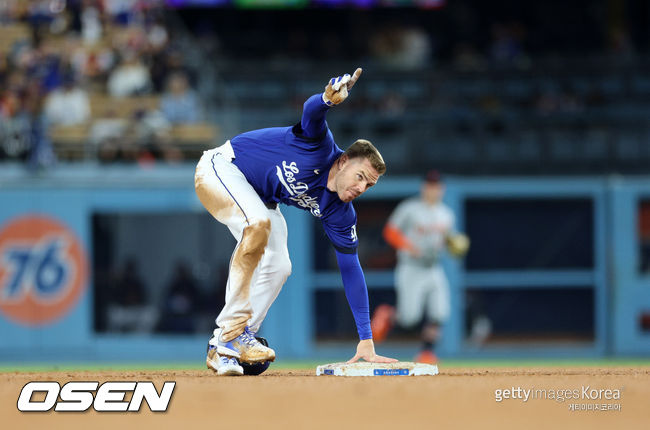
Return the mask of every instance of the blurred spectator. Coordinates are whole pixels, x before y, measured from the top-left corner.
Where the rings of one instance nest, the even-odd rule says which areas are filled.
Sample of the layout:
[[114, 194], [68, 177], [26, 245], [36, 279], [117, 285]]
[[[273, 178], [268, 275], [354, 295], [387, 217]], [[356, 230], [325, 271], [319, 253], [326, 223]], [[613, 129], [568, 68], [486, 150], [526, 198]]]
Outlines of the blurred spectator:
[[140, 0], [112, 0], [108, 1], [104, 1], [104, 4], [106, 11], [115, 23], [119, 25], [126, 26], [135, 20], [137, 16], [137, 9], [136, 7]]
[[0, 98], [0, 159], [7, 159], [27, 160], [31, 146], [30, 137], [30, 125], [28, 120], [21, 113], [22, 107], [22, 103], [19, 92], [10, 88], [6, 88]]
[[141, 60], [134, 51], [126, 51], [121, 62], [110, 75], [108, 81], [108, 89], [110, 96], [119, 97], [131, 96], [146, 93], [151, 89], [151, 82], [150, 73]]
[[472, 44], [462, 42], [455, 45], [454, 48], [452, 63], [455, 68], [460, 71], [465, 72], [480, 71], [485, 69], [485, 60]]
[[83, 0], [83, 8], [80, 16], [82, 37], [85, 44], [90, 45], [97, 43], [102, 38], [101, 6], [97, 0]]
[[45, 114], [49, 123], [53, 125], [62, 125], [66, 126], [83, 124], [90, 119], [90, 104], [87, 92], [78, 86], [73, 76], [69, 74], [63, 77], [63, 86], [51, 92], [47, 97], [45, 104]]
[[20, 0], [4, 0], [0, 2], [0, 23], [5, 24], [14, 22], [17, 18], [19, 14], [19, 4]]
[[433, 48], [428, 35], [422, 28], [412, 26], [402, 29], [401, 39], [402, 47], [401, 54], [398, 58], [404, 68], [420, 68], [426, 66], [431, 59]]
[[517, 22], [510, 24], [493, 24], [491, 31], [492, 40], [490, 47], [490, 57], [495, 65], [512, 65], [522, 67], [526, 65], [528, 61], [527, 55], [524, 51], [523, 43], [526, 31], [522, 23]]
[[379, 109], [383, 118], [398, 118], [403, 115], [406, 109], [407, 102], [404, 96], [402, 96], [399, 92], [393, 91], [387, 91], [380, 101], [379, 105]]
[[167, 82], [170, 75], [176, 72], [180, 72], [184, 74], [190, 84], [195, 82], [195, 77], [191, 70], [189, 70], [185, 64], [182, 52], [176, 49], [170, 49], [153, 54], [152, 65], [151, 70], [152, 76], [152, 80], [154, 84], [154, 89], [159, 92], [165, 90], [165, 85]]
[[144, 27], [134, 25], [130, 27], [118, 28], [114, 27], [111, 33], [111, 41], [114, 49], [115, 49], [121, 54], [134, 53], [136, 56], [141, 57], [148, 52], [149, 44], [146, 31]]
[[94, 119], [89, 134], [89, 139], [94, 148], [97, 150], [98, 154], [104, 153], [104, 157], [107, 157], [106, 148], [115, 148], [120, 146], [122, 142], [127, 140], [125, 136], [128, 128], [128, 121], [124, 118], [120, 118], [114, 110], [108, 110], [102, 117]]
[[47, 90], [54, 88], [60, 84], [61, 80], [61, 72], [62, 68], [59, 56], [52, 51], [46, 43], [41, 43], [36, 48], [25, 42], [17, 42], [9, 59], [13, 71], [21, 74], [24, 79], [29, 79], [34, 78], [38, 79], [37, 85], [42, 86]]
[[141, 149], [137, 142], [134, 129], [137, 125], [138, 118], [125, 118], [119, 117], [115, 111], [109, 110], [103, 117], [95, 121], [91, 127], [89, 139], [96, 145], [97, 154], [100, 162], [107, 164], [117, 162], [136, 162], [141, 155]]
[[117, 113], [109, 110], [102, 118], [96, 120], [91, 128], [90, 135], [91, 142], [96, 146], [99, 159], [102, 163], [125, 162], [137, 162], [142, 167], [148, 167], [155, 164], [156, 160], [163, 160], [167, 162], [177, 162], [183, 160], [183, 154], [174, 144], [171, 138], [171, 126], [159, 110], [149, 110], [142, 106], [136, 109], [130, 119], [118, 117]]
[[39, 168], [51, 166], [56, 161], [52, 145], [47, 132], [47, 121], [43, 112], [43, 106], [44, 98], [40, 87], [36, 85], [29, 85], [25, 92], [21, 115], [29, 125], [29, 144], [30, 148], [29, 163], [30, 167], [35, 168]]
[[172, 124], [197, 123], [200, 119], [200, 108], [198, 99], [195, 93], [190, 88], [186, 76], [181, 72], [175, 72], [169, 78], [167, 85], [167, 90], [162, 98], [160, 108], [165, 118]]
[[126, 262], [123, 271], [117, 275], [113, 282], [112, 297], [112, 303], [109, 307], [107, 312], [108, 320], [108, 331], [127, 332], [150, 332], [152, 331], [158, 317], [158, 311], [147, 300], [146, 288], [139, 272], [137, 261], [131, 257]]
[[136, 259], [132, 257], [127, 260], [121, 273], [118, 277], [115, 282], [113, 299], [115, 303], [124, 306], [136, 306], [145, 304], [147, 300], [146, 292], [146, 288], [139, 272], [138, 264]]
[[626, 29], [619, 27], [614, 27], [609, 34], [609, 51], [619, 59], [628, 60], [635, 57], [636, 51], [629, 33]]
[[172, 163], [182, 161], [183, 157], [182, 153], [172, 140], [170, 124], [160, 110], [155, 110], [151, 111], [143, 110], [135, 114], [137, 119], [134, 123], [134, 132], [136, 139], [140, 146], [140, 151], [137, 161], [143, 166], [151, 164], [157, 159]]
[[166, 47], [169, 40], [168, 32], [164, 25], [161, 18], [157, 18], [147, 25], [147, 32], [146, 32], [149, 45], [152, 52], [157, 52], [161, 51]]
[[172, 281], [168, 287], [167, 296], [164, 301], [163, 308], [163, 313], [157, 330], [164, 332], [184, 333], [193, 332], [195, 328], [195, 317], [200, 305], [200, 294], [190, 270], [189, 266], [184, 262], [178, 262], [175, 267]]
[[115, 53], [111, 47], [103, 44], [97, 44], [93, 46], [85, 46], [78, 37], [72, 36], [67, 36], [64, 50], [64, 62], [69, 64], [74, 71], [75, 75], [100, 85], [97, 87], [103, 87], [110, 72], [115, 65], [116, 57]]
[[21, 73], [27, 79], [37, 79], [36, 84], [47, 91], [57, 87], [61, 84], [63, 66], [61, 63], [60, 55], [45, 41], [41, 42], [38, 46], [34, 47], [25, 41], [21, 41], [16, 43], [10, 59], [11, 65], [14, 71]]
[[41, 27], [44, 27], [52, 22], [57, 14], [61, 12], [65, 6], [65, 1], [61, 0], [57, 1], [45, 0], [32, 0], [27, 3], [27, 8], [26, 19], [37, 33]]
[[[285, 42], [286, 50], [283, 50], [282, 54], [286, 53], [290, 59], [294, 59], [304, 57], [310, 51], [309, 46], [309, 32], [303, 27], [293, 29], [287, 34], [287, 38]], [[338, 38], [334, 37], [333, 42], [330, 44], [326, 37], [322, 37], [322, 45], [319, 51], [324, 57], [332, 57], [331, 52], [336, 52], [337, 46], [339, 45]], [[327, 51], [322, 51], [324, 49]]]
[[8, 158], [25, 161], [29, 161], [31, 166], [38, 167], [46, 166], [54, 163], [55, 159], [50, 142], [47, 136], [45, 123], [42, 113], [42, 106], [43, 98], [40, 86], [35, 78], [27, 81], [23, 75], [14, 72], [7, 78], [4, 90], [0, 95], [0, 159]]
[[106, 80], [109, 73], [115, 63], [115, 54], [110, 48], [98, 46], [92, 49], [80, 48], [76, 49], [72, 55], [71, 62], [74, 66], [78, 74], [103, 85]]
[[585, 103], [575, 92], [568, 88], [562, 89], [550, 89], [550, 88], [543, 91], [538, 95], [535, 103], [536, 113], [543, 116], [560, 113], [564, 114], [571, 113], [581, 113], [584, 109]]
[[431, 59], [432, 49], [428, 34], [420, 28], [412, 26], [393, 25], [387, 28], [383, 28], [375, 33], [370, 42], [370, 48], [374, 57], [381, 61], [384, 65], [402, 69], [411, 69], [420, 68], [426, 66]]

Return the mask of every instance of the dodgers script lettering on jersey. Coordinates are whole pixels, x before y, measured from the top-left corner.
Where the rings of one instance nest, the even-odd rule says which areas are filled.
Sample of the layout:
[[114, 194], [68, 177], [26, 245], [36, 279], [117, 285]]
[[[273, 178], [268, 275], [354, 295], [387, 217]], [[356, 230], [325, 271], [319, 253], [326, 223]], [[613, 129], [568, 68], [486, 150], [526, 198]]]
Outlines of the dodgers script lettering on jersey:
[[292, 162], [288, 165], [286, 161], [282, 161], [283, 169], [282, 171], [279, 166], [276, 166], [278, 178], [282, 184], [287, 190], [291, 196], [290, 200], [294, 201], [298, 206], [309, 210], [315, 216], [320, 218], [321, 216], [320, 208], [316, 198], [308, 195], [309, 186], [305, 183], [296, 181], [295, 174], [299, 173], [300, 171], [296, 165], [296, 162]]
[[264, 202], [279, 202], [306, 210], [320, 219], [327, 235], [337, 249], [352, 250], [357, 247], [356, 222], [356, 213], [351, 203], [345, 203], [339, 199], [337, 193], [327, 189], [328, 173], [333, 164], [343, 152], [336, 144], [325, 120], [325, 115], [329, 107], [323, 103], [320, 95], [313, 95], [305, 103], [301, 122], [294, 127], [279, 127], [256, 130], [238, 135], [230, 140], [235, 156], [233, 162], [244, 175]]

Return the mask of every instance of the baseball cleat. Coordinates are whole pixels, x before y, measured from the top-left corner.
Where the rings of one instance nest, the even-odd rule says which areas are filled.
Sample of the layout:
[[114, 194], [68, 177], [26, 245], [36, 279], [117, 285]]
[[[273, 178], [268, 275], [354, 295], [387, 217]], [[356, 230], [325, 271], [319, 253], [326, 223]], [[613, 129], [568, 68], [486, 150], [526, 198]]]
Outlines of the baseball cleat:
[[[271, 363], [269, 360], [264, 362], [254, 363], [247, 363], [243, 362], [239, 364], [243, 367], [244, 375], [256, 376], [265, 372], [269, 367]], [[259, 336], [255, 336], [258, 341], [263, 345], [268, 347], [268, 341], [264, 338]]]
[[219, 356], [217, 353], [217, 348], [213, 341], [214, 337], [213, 337], [208, 345], [208, 348], [206, 362], [207, 367], [215, 372], [218, 376], [240, 376], [244, 374], [244, 371], [235, 358], [224, 356]]
[[376, 345], [384, 341], [393, 326], [395, 317], [395, 307], [386, 304], [382, 304], [376, 308], [371, 321], [371, 328], [373, 336], [373, 340]]
[[248, 363], [257, 363], [269, 361], [274, 361], [275, 357], [275, 351], [265, 346], [257, 340], [252, 332], [246, 327], [243, 333], [233, 340], [225, 342], [221, 340], [221, 335], [217, 336], [217, 353], [220, 355], [236, 358], [241, 362]]

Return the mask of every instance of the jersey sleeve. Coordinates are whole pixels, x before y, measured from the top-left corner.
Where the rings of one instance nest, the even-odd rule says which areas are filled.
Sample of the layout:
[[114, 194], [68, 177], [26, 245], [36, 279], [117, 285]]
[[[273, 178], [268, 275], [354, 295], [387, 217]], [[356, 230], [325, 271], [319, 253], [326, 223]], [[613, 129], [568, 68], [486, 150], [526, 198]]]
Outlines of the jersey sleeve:
[[330, 216], [326, 218], [322, 218], [322, 224], [326, 234], [336, 250], [341, 253], [348, 254], [355, 253], [358, 246], [358, 241], [356, 229], [357, 218], [356, 213], [351, 204], [348, 204], [342, 213]]
[[330, 107], [323, 102], [321, 94], [316, 94], [312, 96], [304, 103], [302, 117], [300, 123], [302, 134], [306, 138], [319, 140], [326, 135], [328, 128], [325, 118], [326, 114]]
[[369, 301], [367, 287], [364, 275], [358, 257], [357, 253], [347, 254], [336, 251], [337, 261], [340, 269], [346, 297], [354, 318], [360, 340], [371, 339], [372, 335], [369, 313]]

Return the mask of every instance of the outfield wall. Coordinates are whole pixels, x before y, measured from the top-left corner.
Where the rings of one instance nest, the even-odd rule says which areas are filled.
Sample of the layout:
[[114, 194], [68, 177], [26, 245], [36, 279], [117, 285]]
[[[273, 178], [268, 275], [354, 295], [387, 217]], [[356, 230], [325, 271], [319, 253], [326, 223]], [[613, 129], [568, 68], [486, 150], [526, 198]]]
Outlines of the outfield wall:
[[[650, 355], [650, 332], [642, 331], [650, 310], [649, 273], [643, 268], [642, 217], [645, 199], [650, 198], [650, 178], [448, 178], [445, 201], [457, 212], [459, 230], [469, 230], [480, 258], [470, 254], [465, 262], [446, 258], [443, 262], [452, 286], [452, 314], [439, 349], [442, 355], [467, 357], [514, 356], [557, 357]], [[33, 360], [193, 360], [204, 351], [207, 333], [184, 335], [106, 332], [97, 328], [96, 282], [102, 282], [101, 274], [94, 273], [97, 249], [106, 246], [92, 230], [97, 214], [204, 214], [203, 208], [193, 192], [193, 166], [139, 168], [65, 165], [37, 176], [18, 166], [3, 166], [0, 177], [0, 358], [4, 361]], [[340, 297], [340, 276], [334, 269], [314, 267], [318, 255], [313, 218], [293, 208], [282, 208], [289, 227], [289, 245], [294, 271], [265, 321], [263, 333], [283, 358], [337, 357], [351, 355], [351, 339], [319, 341], [315, 297]], [[149, 228], [131, 228], [111, 247], [118, 256], [120, 247], [137, 251], [144, 240], [155, 247], [156, 255], [144, 269], [167, 277], [171, 260], [179, 255], [192, 262], [210, 254], [211, 260], [227, 258], [231, 246], [211, 237], [212, 225], [206, 228], [190, 223], [161, 228], [160, 236], [170, 237], [175, 246], [157, 245], [157, 226], [169, 226], [152, 218]], [[360, 207], [373, 202], [396, 201], [418, 192], [418, 178], [385, 178], [357, 203]], [[496, 329], [502, 328], [503, 336], [481, 348], [469, 341], [471, 326], [467, 322], [467, 310], [477, 301], [482, 302]], [[392, 290], [392, 269], [369, 269], [365, 272], [371, 295]], [[559, 221], [555, 244], [535, 237], [535, 222], [541, 226], [555, 216]], [[528, 234], [544, 246], [526, 260], [517, 258], [535, 248], [516, 250], [516, 237]], [[534, 214], [539, 206], [539, 217], [523, 222], [508, 221], [508, 214]], [[549, 305], [538, 305], [532, 313], [525, 310], [526, 300], [550, 300]], [[405, 354], [412, 347], [392, 343], [386, 347], [390, 353]], [[566, 261], [577, 261], [578, 267], [567, 267], [557, 249], [567, 249]], [[516, 326], [523, 326], [532, 337], [522, 338]], [[556, 341], [544, 336], [550, 329], [558, 333]], [[574, 302], [581, 306], [581, 311], [570, 312]], [[563, 297], [574, 301], [562, 307]], [[494, 259], [484, 257], [494, 248]], [[565, 333], [571, 325], [581, 329]]]

